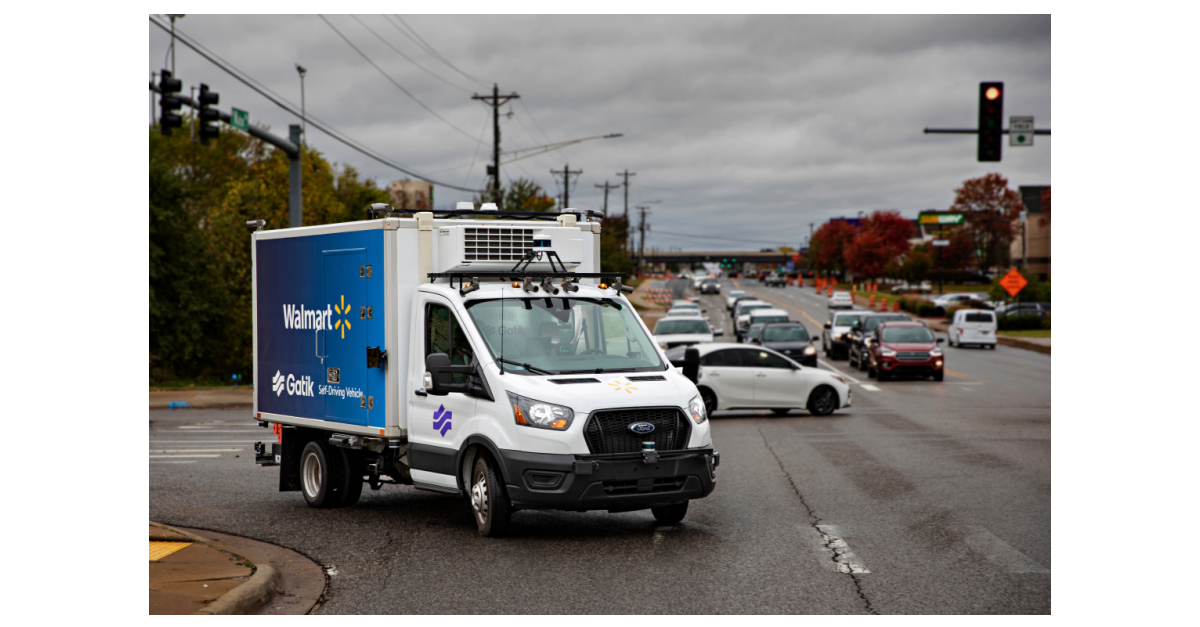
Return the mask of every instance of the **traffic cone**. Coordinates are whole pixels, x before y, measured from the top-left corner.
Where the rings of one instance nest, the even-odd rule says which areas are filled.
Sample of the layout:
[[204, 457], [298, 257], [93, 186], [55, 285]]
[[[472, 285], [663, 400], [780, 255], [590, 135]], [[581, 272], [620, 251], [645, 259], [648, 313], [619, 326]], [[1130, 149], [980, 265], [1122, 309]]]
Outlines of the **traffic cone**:
[[900, 303], [898, 300], [893, 303], [893, 311], [895, 312], [899, 312], [900, 310]]
[[869, 305], [873, 310], [876, 305], [876, 295], [872, 293], [869, 298]]
[[888, 300], [885, 296], [882, 300], [882, 304], [881, 311], [887, 311], [888, 304]]

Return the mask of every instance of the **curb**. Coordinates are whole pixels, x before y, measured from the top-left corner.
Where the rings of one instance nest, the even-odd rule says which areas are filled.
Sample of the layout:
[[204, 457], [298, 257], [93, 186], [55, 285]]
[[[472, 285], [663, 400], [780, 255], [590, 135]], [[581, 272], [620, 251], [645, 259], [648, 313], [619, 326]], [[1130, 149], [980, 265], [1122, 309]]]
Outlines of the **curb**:
[[271, 600], [280, 588], [281, 576], [277, 570], [266, 564], [256, 565], [256, 571], [246, 582], [225, 594], [204, 608], [195, 612], [194, 615], [240, 615], [249, 613]]
[[[267, 564], [254, 564], [256, 570], [247, 581], [226, 593], [202, 609], [197, 611], [192, 615], [237, 615], [248, 614], [271, 600], [281, 588], [282, 577], [278, 570]], [[216, 548], [210, 540], [189, 532], [151, 521], [148, 523], [155, 527], [173, 532], [199, 543]]]

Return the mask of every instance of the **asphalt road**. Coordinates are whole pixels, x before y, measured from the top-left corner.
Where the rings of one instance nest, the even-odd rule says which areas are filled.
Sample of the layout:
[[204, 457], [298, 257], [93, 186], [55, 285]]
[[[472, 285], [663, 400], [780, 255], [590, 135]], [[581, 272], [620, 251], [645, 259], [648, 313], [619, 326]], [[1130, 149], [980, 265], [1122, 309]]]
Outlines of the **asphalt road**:
[[[923, 380], [873, 382], [840, 361], [818, 363], [853, 377], [854, 406], [819, 419], [797, 410], [782, 419], [765, 412], [717, 412], [712, 418], [714, 444], [723, 457], [713, 495], [692, 503], [686, 520], [675, 526], [658, 526], [649, 512], [603, 513], [520, 512], [514, 516], [514, 537], [492, 541], [478, 536], [466, 501], [397, 485], [367, 491], [354, 509], [310, 510], [298, 492], [277, 492], [277, 469], [254, 466], [252, 443], [274, 437], [253, 423], [248, 409], [150, 411], [150, 515], [152, 520], [246, 536], [291, 548], [325, 566], [330, 586], [318, 613], [1050, 613], [1050, 357], [1002, 345], [995, 350], [947, 348], [948, 375], [942, 384]], [[743, 280], [741, 287], [779, 304], [817, 333], [828, 312], [811, 289], [768, 288]], [[703, 297], [717, 327], [725, 310], [718, 296]], [[732, 340], [732, 323], [725, 317], [726, 339]]]

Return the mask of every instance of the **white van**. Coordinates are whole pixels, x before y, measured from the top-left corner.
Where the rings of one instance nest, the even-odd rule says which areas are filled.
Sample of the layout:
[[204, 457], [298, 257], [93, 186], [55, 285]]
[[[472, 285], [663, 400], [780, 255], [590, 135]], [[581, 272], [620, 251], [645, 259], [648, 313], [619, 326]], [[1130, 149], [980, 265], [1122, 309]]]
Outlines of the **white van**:
[[956, 311], [948, 330], [950, 346], [963, 346], [971, 344], [995, 348], [997, 340], [996, 336], [997, 326], [995, 316], [992, 311], [973, 309], [964, 309]]

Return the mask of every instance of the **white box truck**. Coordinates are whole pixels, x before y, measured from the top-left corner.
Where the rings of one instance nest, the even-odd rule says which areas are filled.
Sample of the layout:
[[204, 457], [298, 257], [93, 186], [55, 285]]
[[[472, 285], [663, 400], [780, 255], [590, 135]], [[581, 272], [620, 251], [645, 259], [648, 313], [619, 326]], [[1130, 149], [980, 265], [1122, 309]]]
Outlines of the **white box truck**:
[[372, 207], [373, 219], [342, 224], [254, 232], [252, 236], [255, 418], [276, 433], [278, 442], [256, 444], [257, 462], [280, 467], [280, 491], [300, 491], [311, 507], [346, 507], [358, 501], [364, 481], [374, 490], [389, 482], [468, 497], [482, 536], [504, 535], [513, 512], [525, 509], [634, 511], [649, 508], [660, 522], [677, 522], [685, 516], [689, 501], [712, 493], [719, 456], [713, 449], [705, 407], [695, 386], [698, 355], [682, 369], [673, 368], [625, 296], [620, 274], [599, 272], [600, 224], [587, 212], [517, 214], [480, 210], [464, 202], [454, 211], [403, 213], [383, 204]]

